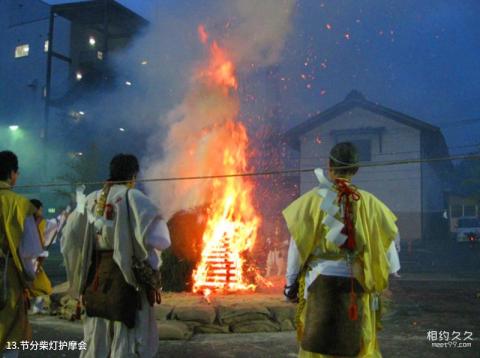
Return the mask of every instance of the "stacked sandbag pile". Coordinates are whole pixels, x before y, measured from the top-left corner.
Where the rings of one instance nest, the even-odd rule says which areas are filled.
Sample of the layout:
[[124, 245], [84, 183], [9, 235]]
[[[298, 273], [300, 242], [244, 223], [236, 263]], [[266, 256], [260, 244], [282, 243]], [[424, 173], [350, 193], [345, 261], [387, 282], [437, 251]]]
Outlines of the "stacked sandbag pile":
[[[218, 298], [209, 304], [196, 295], [185, 293], [166, 293], [164, 297], [164, 303], [154, 306], [155, 314], [160, 340], [188, 340], [195, 334], [273, 332], [294, 330], [296, 308], [294, 304], [284, 302], [282, 296], [252, 296], [254, 302], [246, 303], [246, 296], [226, 296]], [[64, 284], [54, 288], [54, 292], [51, 296], [51, 314], [55, 314], [64, 319], [71, 320], [77, 320], [77, 300], [68, 294], [68, 287]]]
[[155, 306], [155, 313], [159, 335], [159, 340], [186, 340], [191, 338], [193, 334], [193, 330], [185, 323], [177, 320], [172, 319], [172, 312], [174, 308], [173, 306], [166, 304], [163, 304]]
[[281, 302], [269, 305], [237, 303], [210, 305], [198, 302], [190, 304], [183, 303], [177, 306], [163, 304], [155, 307], [157, 323], [161, 340], [178, 339], [189, 339], [194, 334], [217, 333], [238, 333], [271, 332], [294, 330], [295, 312], [295, 305]]
[[235, 333], [268, 332], [280, 331], [280, 325], [274, 321], [271, 313], [265, 306], [250, 304], [235, 304], [227, 306], [218, 306], [218, 318], [220, 323], [230, 326], [231, 331]]

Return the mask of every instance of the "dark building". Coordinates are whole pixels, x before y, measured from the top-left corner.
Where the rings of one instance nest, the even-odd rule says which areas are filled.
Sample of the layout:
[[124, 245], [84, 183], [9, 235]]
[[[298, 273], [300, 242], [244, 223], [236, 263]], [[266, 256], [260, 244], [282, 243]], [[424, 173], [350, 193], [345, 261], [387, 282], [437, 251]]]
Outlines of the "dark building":
[[[82, 1], [51, 5], [39, 0], [5, 0], [0, 3], [0, 31], [3, 44], [0, 48], [0, 121], [2, 146], [17, 151], [23, 164], [23, 182], [30, 181], [52, 180], [61, 174], [90, 148], [98, 145], [98, 137], [106, 137], [94, 129], [96, 125], [108, 111], [104, 108], [90, 107], [92, 97], [107, 92], [119, 83], [126, 87], [132, 84], [124, 74], [116, 74], [112, 57], [129, 46], [148, 24], [145, 19], [114, 0]], [[117, 132], [124, 128], [116, 128]]]

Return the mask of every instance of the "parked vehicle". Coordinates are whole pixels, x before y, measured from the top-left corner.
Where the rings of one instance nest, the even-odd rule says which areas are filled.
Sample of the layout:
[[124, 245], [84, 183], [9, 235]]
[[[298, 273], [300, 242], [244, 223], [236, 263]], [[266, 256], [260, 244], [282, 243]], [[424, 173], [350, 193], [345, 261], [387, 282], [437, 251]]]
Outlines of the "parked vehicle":
[[458, 219], [458, 223], [455, 229], [455, 238], [457, 242], [468, 242], [472, 243], [475, 242], [480, 241], [480, 219], [472, 217], [463, 217]]

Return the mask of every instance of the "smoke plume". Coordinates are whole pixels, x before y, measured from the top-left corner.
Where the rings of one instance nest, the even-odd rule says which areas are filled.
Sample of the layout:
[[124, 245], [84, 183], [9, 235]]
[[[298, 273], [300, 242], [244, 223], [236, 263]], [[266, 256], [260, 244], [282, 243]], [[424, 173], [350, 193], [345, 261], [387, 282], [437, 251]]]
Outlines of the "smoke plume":
[[[225, 168], [232, 168], [226, 161], [225, 151], [247, 150], [244, 148], [236, 148], [232, 137], [232, 127], [226, 124], [237, 119], [240, 109], [240, 102], [236, 88], [237, 84], [233, 71], [230, 79], [228, 72], [237, 67], [243, 74], [252, 63], [257, 67], [270, 65], [279, 61], [286, 37], [291, 27], [291, 16], [294, 4], [294, 0], [265, 0], [260, 2], [252, 0], [238, 0], [234, 2], [224, 2], [231, 6], [218, 13], [227, 14], [227, 19], [209, 19], [205, 29], [199, 26], [199, 41], [205, 42], [204, 54], [209, 60], [198, 61], [187, 73], [191, 74], [183, 100], [165, 116], [160, 118], [159, 131], [151, 135], [149, 142], [148, 168], [145, 176], [149, 178], [186, 177], [225, 174]], [[194, 208], [209, 202], [216, 182], [211, 180], [182, 180], [166, 182], [153, 182], [148, 185], [149, 192], [160, 206], [164, 216], [169, 217], [175, 212]], [[247, 163], [240, 163], [234, 167], [241, 170], [248, 170]], [[165, 126], [169, 129], [165, 140]], [[158, 153], [163, 153], [162, 157], [158, 159]], [[240, 136], [244, 133], [234, 133]]]

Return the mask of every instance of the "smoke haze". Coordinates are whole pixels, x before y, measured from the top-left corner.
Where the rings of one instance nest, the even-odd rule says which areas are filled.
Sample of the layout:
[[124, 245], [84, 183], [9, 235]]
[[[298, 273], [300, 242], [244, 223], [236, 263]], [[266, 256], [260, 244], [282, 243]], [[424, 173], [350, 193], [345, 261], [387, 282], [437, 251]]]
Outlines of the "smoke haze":
[[[231, 89], [227, 94], [222, 88], [213, 85], [202, 75], [202, 71], [214, 71], [218, 66], [213, 58], [209, 64], [203, 60], [193, 65], [193, 70], [187, 70], [191, 75], [185, 97], [177, 106], [164, 116], [159, 117], [159, 129], [149, 137], [147, 178], [179, 177], [223, 174], [225, 145], [229, 140], [229, 128], [225, 126], [226, 122], [236, 118], [240, 111], [240, 101], [237, 93]], [[281, 2], [270, 0], [261, 3], [251, 0], [229, 2], [233, 6], [223, 12], [230, 14], [229, 19], [209, 19], [208, 23], [213, 23], [213, 42], [219, 31], [219, 24], [223, 24], [224, 36], [218, 38], [219, 45], [228, 48], [225, 53], [215, 53], [215, 43], [210, 41], [210, 49], [203, 50], [202, 57], [207, 57], [207, 50], [212, 57], [216, 56], [240, 66], [244, 72], [251, 66], [265, 66], [278, 62], [290, 27], [294, 2], [290, 0]], [[149, 192], [160, 205], [163, 213], [168, 217], [177, 211], [190, 209], [208, 203], [212, 180], [191, 180], [162, 183], [153, 183], [148, 185]], [[167, 138], [163, 140], [165, 125], [168, 129]], [[164, 153], [159, 159], [157, 153]]]

